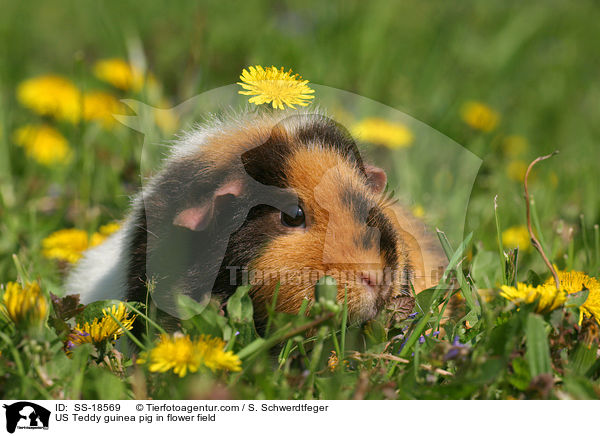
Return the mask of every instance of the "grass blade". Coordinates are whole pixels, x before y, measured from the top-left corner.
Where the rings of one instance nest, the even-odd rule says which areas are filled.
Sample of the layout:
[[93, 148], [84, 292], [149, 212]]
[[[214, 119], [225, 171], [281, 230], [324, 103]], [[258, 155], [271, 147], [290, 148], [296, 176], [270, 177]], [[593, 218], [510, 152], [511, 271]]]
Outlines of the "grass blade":
[[481, 309], [476, 305], [471, 288], [462, 270], [458, 265], [462, 259], [464, 251], [472, 239], [473, 233], [469, 233], [469, 234], [454, 253], [444, 232], [436, 229], [438, 237], [446, 255], [449, 260], [449, 264], [444, 275], [445, 278], [449, 271], [454, 271], [462, 293], [469, 308], [479, 314]]
[[525, 356], [529, 366], [530, 374], [534, 377], [543, 374], [551, 373], [550, 349], [549, 348], [545, 322], [538, 314], [529, 313], [526, 324], [526, 352]]
[[498, 245], [500, 257], [503, 281], [504, 286], [509, 284], [507, 279], [506, 268], [506, 263], [504, 249], [502, 239], [502, 233], [498, 213], [498, 205], [497, 201], [499, 196], [497, 194], [494, 199], [494, 210], [497, 238]]

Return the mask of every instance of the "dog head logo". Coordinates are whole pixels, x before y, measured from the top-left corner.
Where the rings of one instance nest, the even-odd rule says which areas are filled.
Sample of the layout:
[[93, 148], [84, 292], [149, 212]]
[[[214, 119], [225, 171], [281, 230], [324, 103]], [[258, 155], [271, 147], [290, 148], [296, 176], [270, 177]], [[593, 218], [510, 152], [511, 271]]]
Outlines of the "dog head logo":
[[15, 429], [48, 429], [50, 415], [50, 411], [39, 405], [29, 402], [22, 401], [14, 403], [11, 405], [4, 405], [6, 417], [6, 428], [9, 433], [14, 433]]

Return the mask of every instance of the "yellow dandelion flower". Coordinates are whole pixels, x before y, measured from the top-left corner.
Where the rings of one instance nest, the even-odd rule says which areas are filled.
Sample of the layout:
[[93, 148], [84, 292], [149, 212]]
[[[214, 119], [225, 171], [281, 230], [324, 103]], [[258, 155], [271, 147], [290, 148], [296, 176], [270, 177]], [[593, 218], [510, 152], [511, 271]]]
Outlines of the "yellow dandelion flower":
[[83, 95], [83, 116], [86, 121], [97, 121], [102, 123], [106, 127], [112, 127], [116, 122], [116, 121], [112, 114], [124, 114], [124, 106], [112, 95], [108, 93], [100, 91], [89, 92]]
[[90, 238], [89, 245], [91, 247], [92, 247], [100, 245], [106, 240], [107, 236], [105, 236], [97, 232], [95, 232], [95, 234], [94, 232]]
[[98, 233], [106, 237], [110, 236], [111, 235], [120, 229], [121, 225], [119, 222], [110, 222], [110, 223], [100, 226], [98, 230]]
[[529, 148], [529, 144], [526, 138], [522, 136], [518, 135], [508, 135], [502, 142], [502, 149], [507, 156], [514, 158], [519, 156], [523, 154]]
[[14, 142], [25, 149], [26, 154], [42, 165], [51, 166], [55, 164], [65, 164], [71, 159], [72, 155], [71, 150], [66, 139], [59, 131], [48, 125], [26, 125], [17, 129], [14, 133]]
[[523, 182], [525, 177], [526, 171], [528, 167], [527, 163], [521, 160], [514, 160], [509, 163], [506, 170], [508, 177], [514, 181]]
[[258, 65], [256, 66], [251, 66], [247, 69], [243, 69], [240, 79], [243, 82], [237, 82], [245, 91], [239, 91], [239, 94], [255, 96], [249, 99], [249, 102], [258, 105], [266, 103], [271, 103], [273, 108], [278, 109], [284, 109], [284, 104], [294, 109], [294, 105], [307, 106], [310, 102], [306, 100], [313, 99], [314, 90], [307, 86], [309, 80], [302, 80], [302, 77], [297, 74], [292, 75], [292, 70], [285, 72], [282, 66], [279, 70], [274, 66], [264, 68]]
[[469, 101], [464, 104], [461, 109], [461, 116], [464, 122], [472, 128], [478, 130], [489, 132], [495, 129], [499, 122], [500, 116], [497, 112], [488, 106], [480, 102], [474, 101]]
[[48, 313], [48, 303], [37, 282], [29, 283], [24, 287], [15, 282], [8, 282], [2, 299], [3, 305], [3, 310], [13, 322], [18, 325], [39, 325], [44, 322]]
[[424, 217], [425, 215], [425, 209], [419, 203], [412, 208], [412, 212], [415, 217], [420, 218]]
[[225, 344], [221, 339], [204, 335], [195, 340], [190, 339], [189, 335], [183, 335], [179, 333], [172, 336], [165, 334], [161, 335], [159, 342], [153, 349], [146, 353], [141, 353], [140, 357], [137, 362], [141, 364], [148, 363], [150, 372], [166, 372], [171, 370], [180, 377], [184, 377], [188, 373], [196, 372], [203, 366], [215, 371], [221, 369], [236, 371], [241, 371], [241, 362], [238, 356], [230, 351], [224, 351]]
[[120, 223], [114, 222], [101, 226], [98, 231], [93, 234], [90, 239], [90, 244], [89, 242], [90, 247], [94, 247], [103, 243], [106, 239], [120, 228]]
[[[587, 275], [583, 272], [577, 271], [561, 271], [557, 270], [561, 290], [569, 294], [575, 293], [587, 289], [589, 292], [587, 299], [580, 307], [580, 316], [579, 323], [580, 325], [584, 317], [593, 317], [600, 325], [600, 282], [596, 279]], [[550, 276], [545, 283], [546, 285], [555, 286], [554, 278]]]
[[106, 82], [124, 91], [132, 90], [136, 92], [142, 89], [144, 82], [144, 77], [142, 72], [124, 60], [119, 58], [113, 58], [109, 59], [104, 59], [96, 62], [93, 69], [94, 75], [101, 80]]
[[518, 282], [518, 287], [502, 286], [501, 296], [517, 303], [521, 302], [532, 303], [539, 299], [539, 301], [536, 311], [541, 313], [551, 311], [563, 305], [566, 301], [567, 295], [576, 293], [585, 290], [589, 291], [587, 299], [580, 307], [580, 313], [579, 324], [581, 325], [584, 317], [592, 317], [600, 324], [600, 282], [596, 279], [580, 271], [571, 271], [569, 272], [557, 270], [560, 282], [560, 289], [556, 289], [555, 282], [553, 277], [549, 277], [544, 284], [535, 287]]
[[352, 133], [358, 140], [388, 147], [392, 149], [409, 147], [413, 144], [414, 137], [413, 133], [403, 124], [396, 122], [390, 122], [381, 118], [366, 118], [351, 128]]
[[488, 303], [492, 301], [495, 297], [496, 295], [495, 291], [491, 288], [487, 288], [489, 289], [478, 289], [477, 291], [483, 300], [483, 301]]
[[101, 244], [113, 233], [117, 231], [120, 227], [119, 223], [114, 222], [102, 226], [89, 238], [88, 233], [80, 229], [62, 229], [51, 234], [42, 241], [43, 254], [46, 258], [64, 261], [74, 264], [81, 258], [86, 250]]
[[82, 257], [84, 251], [89, 247], [88, 234], [84, 230], [74, 229], [65, 229], [54, 232], [42, 241], [43, 255], [48, 258], [75, 263]]
[[509, 228], [502, 233], [502, 239], [503, 245], [509, 248], [518, 248], [521, 250], [528, 250], [531, 245], [530, 238], [527, 227], [522, 225], [523, 226], [516, 226]]
[[225, 343], [221, 338], [213, 337], [206, 335], [201, 335], [195, 342], [196, 353], [201, 356], [202, 364], [213, 371], [221, 370], [240, 371], [241, 369], [241, 362], [238, 356], [231, 351], [224, 351]]
[[172, 369], [174, 373], [178, 375], [183, 378], [188, 372], [197, 372], [200, 366], [200, 361], [197, 357], [195, 352], [193, 343], [188, 335], [175, 334], [172, 338], [168, 335], [162, 334], [159, 343], [148, 353], [141, 353], [137, 361], [138, 363], [143, 364], [150, 360], [149, 370], [152, 372], [165, 372]]
[[535, 311], [539, 313], [546, 313], [554, 310], [564, 304], [566, 300], [566, 293], [562, 290], [557, 290], [553, 284], [545, 284], [537, 286], [533, 286], [522, 283], [517, 283], [517, 288], [510, 286], [502, 286], [500, 295], [505, 298], [518, 304], [522, 302], [530, 304], [538, 301]]
[[[85, 322], [82, 326], [78, 323], [70, 335], [67, 344], [68, 349], [84, 343], [100, 343], [106, 340], [115, 341], [124, 333], [124, 329], [131, 330], [137, 315], [131, 315], [122, 302], [118, 306], [114, 305], [109, 309], [103, 309], [103, 315], [102, 319], [94, 318], [92, 322]], [[113, 319], [115, 318], [120, 322], [123, 328]], [[113, 314], [114, 318], [109, 315]]]
[[81, 110], [81, 95], [79, 91], [72, 82], [63, 77], [52, 75], [47, 75], [28, 79], [21, 83], [17, 88], [17, 99], [24, 106], [41, 115], [48, 116], [52, 116], [60, 120], [65, 120], [74, 123], [79, 121]]

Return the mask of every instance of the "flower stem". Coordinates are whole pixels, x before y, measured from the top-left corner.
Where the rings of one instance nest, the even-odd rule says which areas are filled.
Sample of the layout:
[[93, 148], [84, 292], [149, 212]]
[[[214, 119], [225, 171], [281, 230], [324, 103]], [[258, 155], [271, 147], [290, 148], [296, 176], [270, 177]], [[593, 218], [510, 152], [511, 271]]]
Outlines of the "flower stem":
[[[146, 314], [143, 313], [128, 302], [124, 302], [125, 306], [130, 310], [134, 312], [143, 318], [146, 322], [150, 324], [157, 329], [160, 333], [165, 334], [166, 334], [166, 331]], [[148, 328], [147, 331], [148, 333]]]
[[598, 224], [594, 224], [594, 234], [595, 256], [595, 267], [596, 269], [600, 268], [600, 229]]
[[111, 312], [107, 312], [120, 327], [124, 333], [128, 336], [130, 340], [142, 350], [144, 351], [147, 349], [130, 331], [114, 316]]
[[560, 281], [557, 273], [553, 266], [546, 255], [539, 241], [536, 237], [533, 231], [531, 221], [531, 202], [528, 187], [528, 181], [529, 175], [534, 165], [540, 161], [548, 159], [558, 153], [558, 149], [551, 154], [539, 157], [530, 163], [527, 169], [524, 180], [524, 186], [526, 205], [527, 224], [528, 230], [532, 243], [541, 255], [545, 263], [550, 270], [554, 278], [555, 282], [556, 288], [560, 290]]
[[586, 267], [589, 268], [591, 264], [591, 259], [590, 248], [588, 242], [588, 238], [584, 216], [583, 214], [580, 214], [580, 222], [584, 247], [585, 254], [586, 258]]
[[499, 220], [498, 211], [498, 194], [494, 198], [494, 210], [496, 227], [497, 235], [498, 246], [500, 255], [501, 266], [502, 272], [502, 280], [503, 284], [508, 285], [506, 270], [506, 258], [504, 253], [504, 249], [502, 239], [501, 229]]

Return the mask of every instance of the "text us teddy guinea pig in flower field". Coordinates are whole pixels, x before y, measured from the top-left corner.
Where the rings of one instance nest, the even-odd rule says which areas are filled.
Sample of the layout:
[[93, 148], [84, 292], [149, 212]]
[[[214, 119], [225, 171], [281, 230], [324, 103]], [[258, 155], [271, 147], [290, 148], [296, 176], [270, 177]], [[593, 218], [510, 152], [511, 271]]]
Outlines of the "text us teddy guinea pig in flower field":
[[178, 317], [176, 294], [184, 294], [200, 302], [211, 296], [225, 300], [239, 285], [250, 284], [257, 323], [263, 321], [276, 286], [280, 285], [276, 310], [297, 314], [304, 299], [313, 300], [315, 282], [325, 274], [333, 276], [338, 282], [338, 300], [343, 302], [346, 291], [350, 318], [356, 322], [372, 318], [397, 296], [410, 294], [412, 285], [416, 292], [435, 285], [445, 262], [438, 244], [427, 232], [424, 225], [385, 194], [386, 176], [383, 170], [363, 162], [353, 139], [343, 127], [322, 114], [280, 111], [260, 113], [247, 111], [191, 131], [176, 142], [161, 171], [153, 177], [134, 201], [132, 209], [121, 229], [103, 244], [89, 251], [67, 278], [67, 287], [69, 294], [80, 294], [83, 303], [112, 298], [147, 301], [148, 283], [152, 282], [152, 299], [157, 308]]

